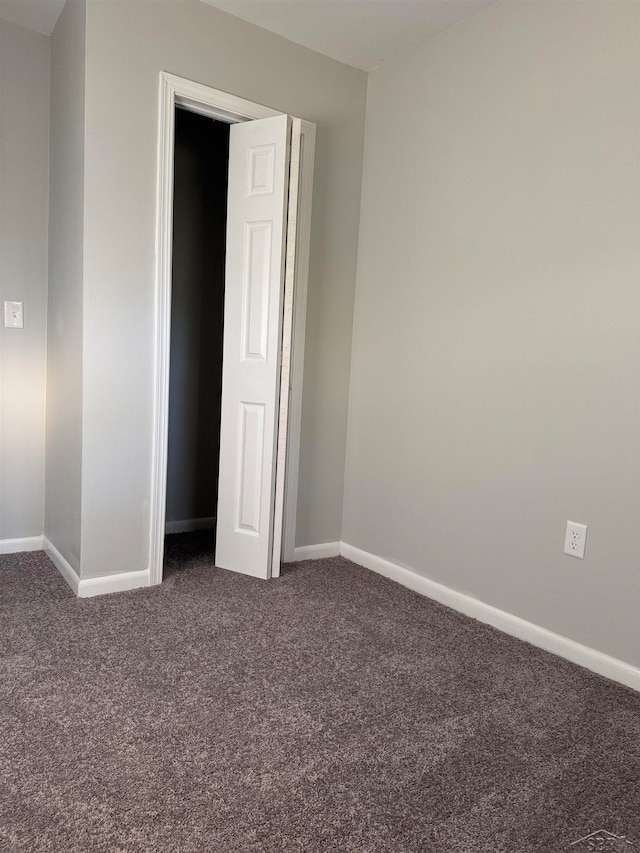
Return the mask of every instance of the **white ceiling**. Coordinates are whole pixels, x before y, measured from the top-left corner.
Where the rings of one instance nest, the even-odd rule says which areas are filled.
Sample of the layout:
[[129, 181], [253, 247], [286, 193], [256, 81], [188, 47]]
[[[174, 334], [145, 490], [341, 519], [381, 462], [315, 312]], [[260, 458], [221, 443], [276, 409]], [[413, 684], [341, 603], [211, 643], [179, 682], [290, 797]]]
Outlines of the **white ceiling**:
[[[209, 4], [323, 54], [366, 71], [372, 70], [437, 32], [467, 17], [496, 0], [202, 0]], [[46, 34], [51, 34], [65, 0], [0, 0], [0, 17]]]
[[467, 17], [496, 0], [202, 0], [207, 3], [339, 61], [367, 71], [371, 71], [437, 32]]
[[65, 0], [0, 0], [0, 18], [12, 22], [48, 35], [52, 32], [58, 17], [64, 5]]

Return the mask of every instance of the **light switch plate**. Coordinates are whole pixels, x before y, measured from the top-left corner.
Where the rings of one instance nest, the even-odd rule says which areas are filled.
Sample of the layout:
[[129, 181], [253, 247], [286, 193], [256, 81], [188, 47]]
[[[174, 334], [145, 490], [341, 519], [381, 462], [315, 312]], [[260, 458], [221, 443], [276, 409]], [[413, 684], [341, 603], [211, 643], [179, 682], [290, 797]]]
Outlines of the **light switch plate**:
[[10, 328], [23, 328], [23, 302], [4, 301], [4, 309], [5, 327]]

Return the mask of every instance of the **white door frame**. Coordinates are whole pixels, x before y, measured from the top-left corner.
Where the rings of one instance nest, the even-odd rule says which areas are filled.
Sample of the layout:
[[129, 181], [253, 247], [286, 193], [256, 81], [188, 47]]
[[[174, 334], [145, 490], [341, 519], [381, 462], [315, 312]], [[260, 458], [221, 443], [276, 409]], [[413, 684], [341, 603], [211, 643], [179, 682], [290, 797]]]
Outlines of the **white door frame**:
[[[162, 71], [160, 81], [158, 132], [157, 211], [155, 314], [155, 390], [153, 414], [153, 444], [150, 518], [150, 550], [149, 563], [150, 585], [156, 585], [162, 582], [166, 506], [169, 394], [169, 369], [171, 312], [175, 107], [180, 106], [198, 113], [232, 123], [271, 117], [284, 113]], [[287, 452], [287, 465], [284, 504], [283, 561], [294, 560], [300, 440], [305, 329], [309, 258], [315, 124], [301, 121], [302, 148], [296, 268]]]

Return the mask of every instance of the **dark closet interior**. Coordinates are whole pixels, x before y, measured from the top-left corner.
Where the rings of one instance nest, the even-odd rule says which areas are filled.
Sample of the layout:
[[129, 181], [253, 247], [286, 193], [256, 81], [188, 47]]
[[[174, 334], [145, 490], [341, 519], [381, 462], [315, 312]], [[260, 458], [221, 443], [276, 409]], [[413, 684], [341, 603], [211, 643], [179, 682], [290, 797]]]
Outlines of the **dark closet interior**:
[[230, 125], [178, 108], [176, 112], [175, 135], [172, 282], [168, 453], [166, 510], [167, 532], [215, 527], [217, 501], [222, 361], [227, 186]]

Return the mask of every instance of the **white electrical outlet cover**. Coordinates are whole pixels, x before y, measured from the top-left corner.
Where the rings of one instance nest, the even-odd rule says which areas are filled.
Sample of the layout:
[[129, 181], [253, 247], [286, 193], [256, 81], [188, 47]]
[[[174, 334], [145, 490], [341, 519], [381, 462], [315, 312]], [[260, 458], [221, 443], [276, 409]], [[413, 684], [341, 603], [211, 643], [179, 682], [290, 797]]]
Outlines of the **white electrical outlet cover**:
[[587, 526], [582, 524], [576, 523], [571, 521], [567, 521], [564, 548], [564, 553], [580, 559], [584, 559], [586, 542]]
[[5, 327], [10, 328], [23, 328], [23, 302], [4, 301], [4, 307]]

